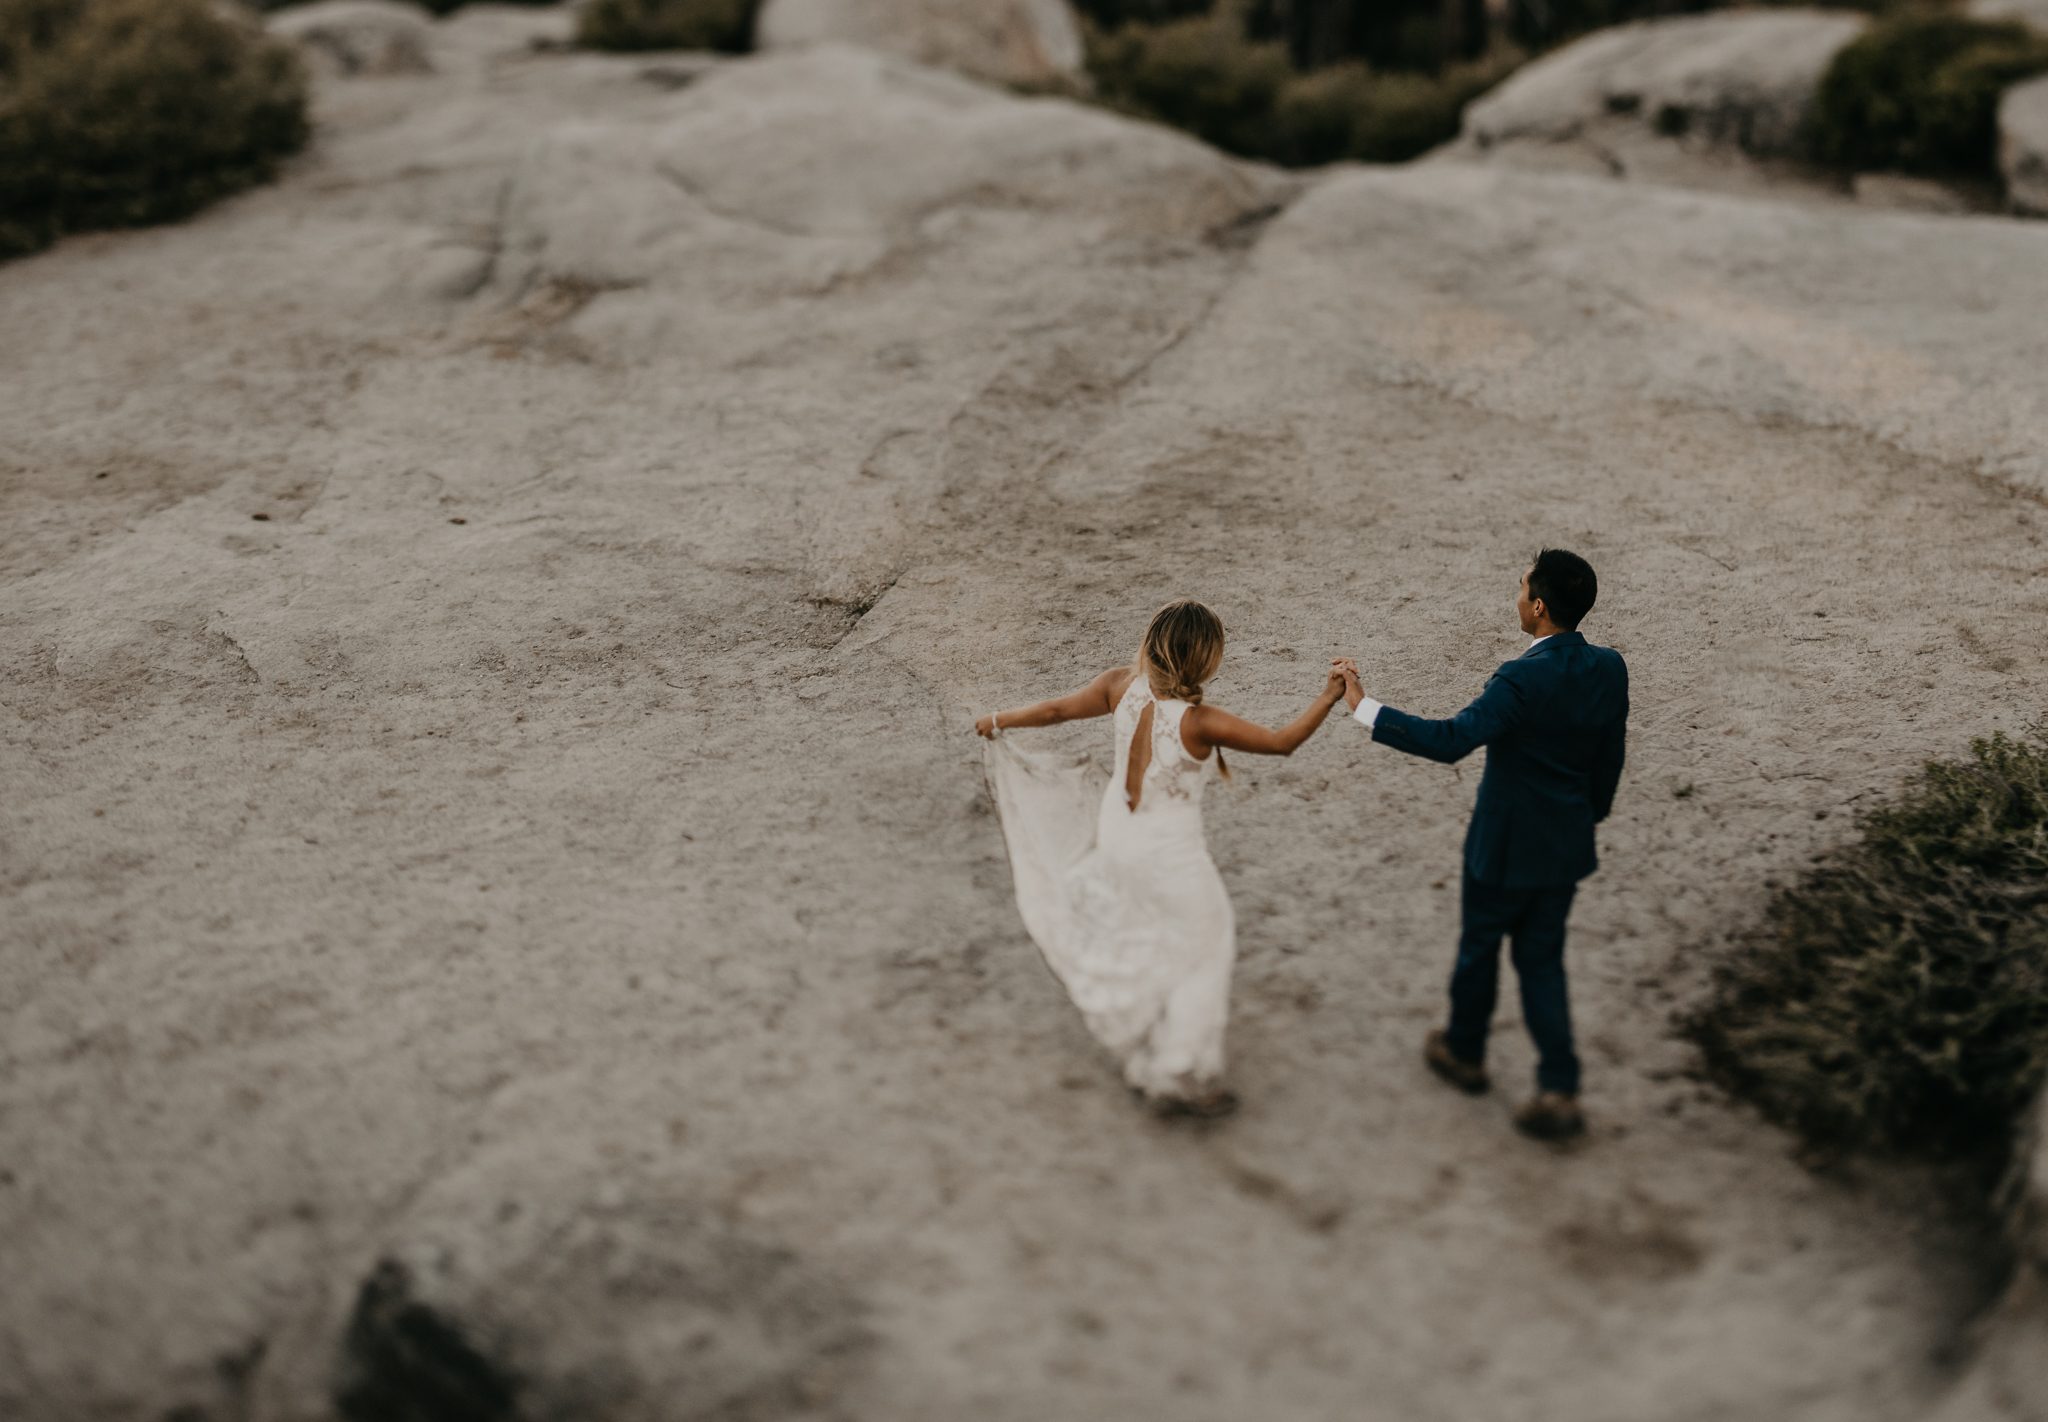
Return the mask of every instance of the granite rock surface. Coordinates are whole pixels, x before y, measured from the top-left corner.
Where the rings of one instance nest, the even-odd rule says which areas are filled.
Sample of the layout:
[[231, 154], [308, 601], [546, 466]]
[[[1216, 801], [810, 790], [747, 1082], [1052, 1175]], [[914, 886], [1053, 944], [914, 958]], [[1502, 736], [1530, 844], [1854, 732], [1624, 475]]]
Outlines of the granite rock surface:
[[1835, 54], [1867, 25], [1867, 19], [1852, 12], [1791, 8], [1735, 10], [1641, 21], [1601, 30], [1523, 68], [1466, 109], [1463, 135], [1483, 147], [1520, 140], [1558, 142], [1579, 138], [1611, 116], [1643, 124], [1668, 137], [1688, 136], [1709, 145], [1724, 144], [1764, 157], [1800, 157], [1803, 125], [1820, 82]]
[[340, 76], [432, 73], [430, 15], [422, 8], [396, 0], [317, 0], [310, 4], [289, 7], [270, 17], [267, 26], [271, 33], [296, 42], [321, 66]]
[[[2048, 681], [2047, 227], [2003, 219], [1875, 213], [1444, 162], [1293, 177], [1234, 162], [1169, 132], [840, 46], [725, 61], [540, 52], [566, 15], [476, 5], [433, 27], [435, 71], [323, 82], [316, 145], [282, 180], [171, 228], [72, 238], [0, 275], [0, 405], [0, 1239], [0, 1416], [296, 1420], [377, 1406], [421, 1358], [482, 1406], [860, 1419], [1271, 1418], [1919, 1419], [1954, 1399], [2005, 1257], [1932, 1178], [1881, 1165], [1815, 1175], [1786, 1136], [1701, 1084], [1670, 1022], [1771, 894], [1922, 760], [2039, 718]], [[1339, 722], [1286, 762], [1245, 758], [1206, 811], [1241, 937], [1230, 1052], [1244, 1111], [1213, 1129], [1150, 1120], [1131, 1105], [1019, 926], [969, 717], [1069, 688], [1126, 659], [1149, 611], [1177, 592], [1211, 600], [1232, 634], [1212, 701], [1270, 724], [1296, 715], [1343, 652], [1392, 705], [1449, 715], [1519, 646], [1509, 602], [1539, 544], [1583, 551], [1603, 577], [1590, 635], [1627, 655], [1638, 702], [1627, 777], [1575, 916], [1573, 959], [1592, 1136], [1557, 1152], [1511, 1132], [1512, 1088], [1476, 1101], [1442, 1090], [1416, 1059], [1449, 971], [1459, 844], [1478, 769], [1400, 760]], [[1505, 1018], [1492, 1065], [1505, 1089], [1527, 1077], [1528, 1044]], [[1109, 750], [1092, 723], [1046, 739]]]

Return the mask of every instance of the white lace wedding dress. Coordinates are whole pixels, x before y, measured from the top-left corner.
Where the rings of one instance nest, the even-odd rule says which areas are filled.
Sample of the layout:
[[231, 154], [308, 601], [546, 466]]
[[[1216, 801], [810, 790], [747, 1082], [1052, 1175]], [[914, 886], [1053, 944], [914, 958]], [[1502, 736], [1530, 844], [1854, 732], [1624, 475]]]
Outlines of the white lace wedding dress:
[[[1154, 698], [1143, 677], [1135, 677], [1115, 708], [1116, 768], [1106, 784], [1090, 758], [1022, 751], [1004, 731], [988, 742], [984, 757], [1012, 863], [1020, 912], [1028, 930], [1096, 1038], [1121, 1059], [1127, 1081], [1152, 1097], [1191, 1098], [1215, 1089], [1224, 1070], [1224, 1037], [1235, 946], [1233, 907], [1205, 844], [1201, 801], [1217, 757], [1197, 761], [1185, 751], [1179, 727], [1189, 703]], [[1124, 794], [1132, 743], [1146, 706], [1153, 706], [1151, 758], [1133, 811]]]

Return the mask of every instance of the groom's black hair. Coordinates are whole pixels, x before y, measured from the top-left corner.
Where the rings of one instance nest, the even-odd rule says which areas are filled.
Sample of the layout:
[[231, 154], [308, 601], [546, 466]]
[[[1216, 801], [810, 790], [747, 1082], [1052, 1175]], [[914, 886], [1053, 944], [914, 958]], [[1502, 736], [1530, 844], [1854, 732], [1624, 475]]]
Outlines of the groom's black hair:
[[1543, 549], [1537, 555], [1529, 573], [1530, 596], [1543, 601], [1550, 620], [1566, 630], [1573, 630], [1594, 605], [1597, 597], [1597, 577], [1591, 565], [1579, 555], [1560, 549]]

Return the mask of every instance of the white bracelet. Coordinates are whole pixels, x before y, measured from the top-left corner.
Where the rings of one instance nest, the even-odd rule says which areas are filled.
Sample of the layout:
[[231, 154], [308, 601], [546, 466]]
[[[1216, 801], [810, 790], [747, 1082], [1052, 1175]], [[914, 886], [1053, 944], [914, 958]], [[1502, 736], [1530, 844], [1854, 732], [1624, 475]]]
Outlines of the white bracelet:
[[991, 712], [991, 727], [992, 731], [1000, 731], [999, 713]]

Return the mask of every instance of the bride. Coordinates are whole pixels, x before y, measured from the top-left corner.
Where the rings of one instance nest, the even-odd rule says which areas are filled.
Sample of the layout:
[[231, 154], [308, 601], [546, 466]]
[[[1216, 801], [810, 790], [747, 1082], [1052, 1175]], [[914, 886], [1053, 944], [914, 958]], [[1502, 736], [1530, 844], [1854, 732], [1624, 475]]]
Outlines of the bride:
[[[1097, 1038], [1123, 1061], [1126, 1080], [1163, 1112], [1221, 1117], [1238, 1104], [1222, 1083], [1229, 982], [1235, 954], [1234, 914], [1204, 839], [1200, 797], [1212, 770], [1229, 779], [1222, 751], [1288, 756], [1318, 729], [1345, 689], [1341, 671], [1333, 668], [1322, 693], [1300, 717], [1281, 731], [1268, 730], [1203, 703], [1203, 684], [1215, 674], [1224, 653], [1224, 629], [1215, 614], [1199, 602], [1181, 599], [1159, 610], [1146, 630], [1134, 665], [1104, 672], [1086, 687], [1067, 696], [979, 718], [975, 730], [990, 741], [985, 757], [1011, 860], [1020, 911], [1028, 930]], [[1059, 758], [1017, 750], [1005, 732], [1114, 714], [1116, 768], [1094, 806], [1096, 773], [1087, 758]]]

